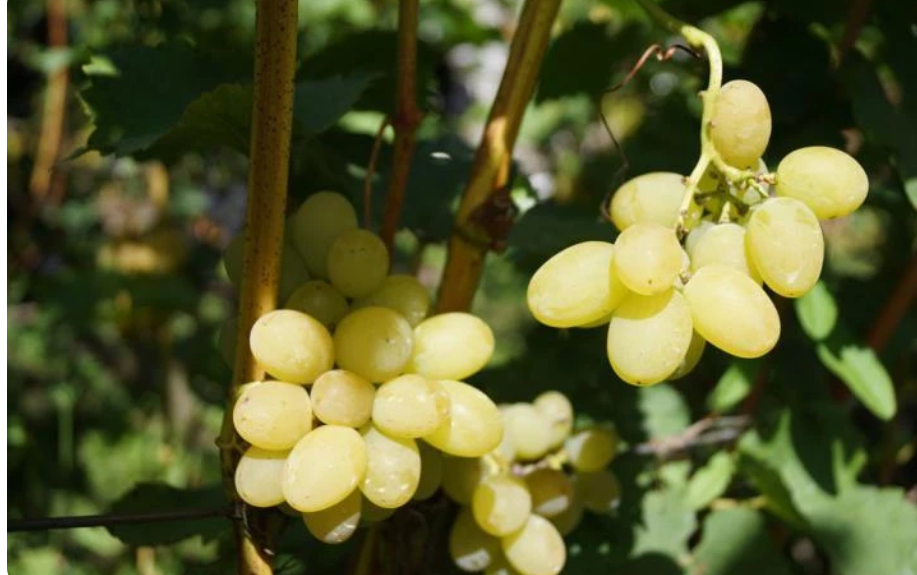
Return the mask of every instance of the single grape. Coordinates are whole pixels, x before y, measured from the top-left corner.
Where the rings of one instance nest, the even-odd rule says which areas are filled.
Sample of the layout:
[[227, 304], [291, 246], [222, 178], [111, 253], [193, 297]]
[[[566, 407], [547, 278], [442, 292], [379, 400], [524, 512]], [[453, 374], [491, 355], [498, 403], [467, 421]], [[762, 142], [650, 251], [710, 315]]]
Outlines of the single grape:
[[616, 476], [609, 469], [601, 469], [596, 471], [587, 473], [577, 473], [574, 479], [575, 488], [584, 508], [597, 514], [606, 514], [616, 510], [620, 502], [620, 484]]
[[381, 430], [394, 437], [417, 438], [430, 434], [440, 427], [450, 415], [449, 397], [443, 388], [436, 382], [414, 374], [406, 374], [388, 381], [379, 387], [374, 400], [372, 411], [373, 423]]
[[627, 290], [618, 278], [613, 266], [615, 246], [609, 242], [589, 241], [573, 245], [556, 254], [541, 266], [531, 278], [527, 291], [527, 303], [531, 312], [539, 322], [554, 327], [570, 327], [587, 325], [608, 316], [622, 300]]
[[284, 308], [298, 311], [313, 317], [324, 325], [332, 332], [338, 322], [349, 312], [349, 306], [345, 297], [327, 282], [320, 280], [313, 280], [305, 283], [298, 287], [286, 301]]
[[318, 540], [327, 544], [338, 544], [349, 540], [355, 532], [361, 521], [362, 497], [359, 490], [355, 490], [342, 501], [320, 511], [302, 514], [303, 520], [309, 532]]
[[363, 439], [357, 431], [349, 427], [326, 425], [317, 428], [300, 440], [289, 454], [284, 470], [283, 491], [287, 503], [300, 512], [314, 512], [326, 509], [343, 500], [354, 491], [363, 480], [367, 467], [367, 450]]
[[378, 236], [367, 230], [355, 229], [346, 231], [335, 240], [329, 251], [327, 265], [331, 284], [347, 297], [358, 298], [367, 296], [380, 287], [388, 272], [389, 264], [389, 255], [386, 246]]
[[478, 485], [488, 474], [488, 469], [478, 457], [457, 457], [443, 456], [443, 471], [442, 484], [443, 490], [447, 496], [460, 505], [470, 505], [474, 492]]
[[706, 220], [702, 220], [690, 231], [685, 239], [685, 244], [684, 249], [690, 255], [696, 247], [700, 240], [706, 233], [708, 231], [717, 225], [714, 222]]
[[430, 295], [427, 289], [412, 275], [388, 275], [377, 289], [368, 295], [355, 301], [353, 305], [357, 308], [373, 306], [390, 308], [402, 314], [411, 326], [415, 327], [426, 317], [430, 307]]
[[612, 221], [621, 232], [635, 223], [653, 223], [674, 229], [685, 192], [684, 177], [680, 174], [668, 172], [653, 172], [638, 176], [624, 183], [612, 197], [609, 209]]
[[253, 446], [247, 449], [240, 459], [236, 468], [234, 486], [241, 499], [253, 507], [270, 507], [284, 503], [284, 498], [282, 488], [283, 471], [288, 451], [272, 451]]
[[233, 406], [233, 423], [238, 434], [246, 441], [258, 447], [271, 450], [286, 450], [291, 448], [312, 429], [312, 414], [311, 403], [308, 392], [300, 385], [276, 381], [253, 382], [246, 386]]
[[675, 290], [651, 296], [630, 295], [615, 313], [610, 322], [607, 339], [607, 356], [614, 371], [622, 380], [633, 385], [651, 385], [663, 381], [680, 366], [686, 356], [693, 333], [691, 310], [681, 293]]
[[256, 321], [251, 330], [249, 341], [252, 353], [259, 365], [276, 378], [294, 383], [310, 384], [322, 373], [331, 369], [334, 363], [334, 346], [330, 333], [320, 322], [308, 315], [292, 310], [275, 310], [264, 315]]
[[746, 275], [730, 267], [714, 264], [698, 270], [685, 287], [684, 295], [690, 307], [695, 329], [705, 340], [730, 354], [744, 358], [759, 357], [769, 352], [777, 343], [780, 333], [780, 321], [775, 307], [762, 288]]
[[341, 368], [349, 370], [374, 383], [379, 383], [391, 379], [404, 372], [410, 358], [413, 345], [413, 333], [409, 324], [401, 315], [390, 309], [378, 307], [368, 307], [355, 310], [345, 317], [339, 324], [334, 335], [334, 348], [338, 364]]
[[858, 209], [864, 202], [870, 186], [866, 172], [855, 159], [841, 150], [820, 146], [814, 146], [795, 150], [784, 158], [777, 167], [777, 174], [776, 192], [778, 196], [794, 198], [806, 204], [820, 220], [846, 216]]
[[547, 416], [532, 405], [527, 403], [519, 403], [511, 406], [503, 411], [504, 434], [509, 436], [518, 458], [524, 460], [532, 460], [540, 458], [550, 449], [555, 438], [550, 421]]
[[450, 532], [449, 541], [449, 554], [453, 561], [459, 569], [468, 572], [478, 572], [488, 567], [500, 553], [500, 545], [499, 540], [483, 531], [476, 522], [470, 509], [464, 507], [459, 512]]
[[369, 423], [361, 431], [366, 448], [367, 462], [366, 473], [361, 485], [361, 489], [365, 497], [382, 508], [394, 508], [401, 507], [411, 499], [417, 489], [421, 472], [421, 458], [416, 444], [413, 439], [389, 437]]
[[572, 430], [574, 416], [573, 407], [569, 399], [562, 393], [558, 391], [547, 391], [536, 397], [533, 404], [538, 411], [548, 419], [551, 433], [550, 448], [560, 446]]
[[493, 332], [483, 320], [471, 314], [460, 312], [453, 312], [433, 316], [424, 320], [414, 328], [413, 337], [414, 344], [412, 356], [407, 371], [419, 374], [432, 379], [450, 379], [461, 380], [478, 372], [487, 364], [493, 355], [495, 344]]
[[544, 517], [549, 518], [559, 515], [565, 511], [572, 505], [574, 486], [566, 474], [556, 469], [546, 468], [540, 468], [525, 476], [525, 482], [532, 499], [532, 511]]
[[753, 210], [747, 223], [746, 248], [751, 262], [760, 273], [768, 287], [782, 296], [794, 298], [804, 295], [816, 284], [820, 276], [824, 257], [824, 240], [821, 228], [815, 214], [802, 202], [792, 198], [781, 197], [767, 200]]
[[557, 515], [548, 518], [562, 536], [566, 536], [574, 531], [581, 521], [584, 513], [584, 508], [576, 489], [574, 488], [575, 492], [570, 504], [567, 509]]
[[288, 227], [291, 243], [303, 259], [310, 273], [316, 278], [325, 279], [329, 278], [327, 263], [329, 250], [334, 242], [341, 233], [358, 228], [358, 223], [356, 213], [347, 198], [337, 193], [324, 191], [313, 194], [302, 204], [292, 218]]
[[413, 497], [414, 500], [424, 500], [428, 499], [437, 492], [442, 483], [444, 466], [442, 453], [424, 442], [418, 442], [417, 445], [419, 450], [421, 461], [421, 473], [418, 485]]
[[746, 256], [746, 230], [742, 226], [732, 223], [725, 223], [713, 226], [693, 245], [693, 249], [689, 252], [691, 267], [691, 271], [695, 271], [707, 265], [714, 264], [720, 264], [732, 267], [752, 278], [758, 284], [762, 283], [762, 278]]
[[[384, 508], [378, 506], [364, 496], [362, 496], [362, 503], [361, 524], [366, 525], [371, 525], [385, 520], [392, 516], [397, 509], [395, 508]], [[361, 493], [358, 489], [357, 493]]]
[[567, 453], [569, 462], [577, 471], [586, 472], [596, 471], [605, 467], [612, 461], [617, 453], [619, 442], [618, 433], [612, 429], [596, 428], [590, 428], [579, 432], [567, 439], [565, 443], [565, 449]]
[[502, 417], [495, 404], [481, 391], [463, 382], [444, 380], [439, 382], [450, 398], [450, 414], [446, 421], [433, 433], [422, 438], [429, 443], [448, 454], [463, 457], [480, 457], [490, 452], [499, 445], [503, 435]]
[[501, 545], [507, 559], [512, 566], [524, 575], [556, 575], [562, 570], [566, 560], [566, 548], [562, 536], [550, 521], [536, 514], [531, 514], [523, 528], [501, 539]]
[[706, 340], [694, 330], [686, 355], [684, 359], [677, 369], [673, 373], [669, 375], [667, 379], [672, 380], [680, 379], [690, 373], [696, 366], [699, 362], [706, 347]]
[[630, 226], [620, 234], [615, 245], [615, 254], [613, 260], [613, 267], [619, 279], [627, 288], [641, 295], [654, 295], [664, 292], [673, 286], [683, 266], [682, 255], [683, 251], [673, 230], [653, 223], [642, 223]]
[[532, 501], [531, 496], [524, 482], [514, 476], [501, 474], [487, 477], [478, 485], [473, 495], [471, 508], [476, 522], [483, 530], [491, 535], [498, 536], [508, 535], [520, 529], [526, 522], [532, 510]]
[[311, 395], [313, 411], [316, 417], [323, 423], [358, 428], [368, 422], [371, 416], [376, 389], [369, 381], [352, 372], [339, 369], [325, 372], [317, 378], [311, 389]]
[[723, 85], [716, 100], [709, 126], [711, 139], [716, 149], [725, 162], [735, 167], [743, 169], [751, 169], [756, 167], [768, 144], [771, 132], [771, 113], [766, 97], [759, 87], [751, 82], [743, 80], [734, 80]]

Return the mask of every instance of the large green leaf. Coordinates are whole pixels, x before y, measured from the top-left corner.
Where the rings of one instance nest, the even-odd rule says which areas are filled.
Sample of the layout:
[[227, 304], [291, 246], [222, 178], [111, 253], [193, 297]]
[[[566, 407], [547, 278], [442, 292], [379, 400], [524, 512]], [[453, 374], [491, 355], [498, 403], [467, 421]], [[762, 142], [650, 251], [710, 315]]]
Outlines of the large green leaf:
[[[221, 486], [217, 485], [195, 489], [180, 489], [161, 483], [140, 483], [111, 506], [111, 513], [118, 515], [130, 515], [154, 513], [161, 513], [171, 510], [178, 512], [188, 512], [194, 509], [219, 511], [221, 507], [228, 507]], [[119, 525], [107, 527], [111, 533], [126, 544], [151, 546], [172, 544], [192, 536], [199, 535], [205, 539], [210, 539], [229, 528], [231, 524], [224, 518], [216, 517], [201, 519], [191, 519], [187, 518], [166, 522], [154, 522], [132, 525]]]
[[684, 489], [668, 489], [668, 490], [648, 492], [643, 501], [643, 515], [641, 524], [637, 526], [633, 551], [634, 556], [655, 552], [679, 558], [687, 554], [687, 542], [697, 526], [695, 513], [686, 500], [686, 493]]
[[746, 575], [787, 575], [791, 572], [787, 563], [771, 542], [767, 532], [764, 518], [758, 511], [747, 508], [738, 508], [712, 512], [704, 521], [701, 543], [694, 549], [694, 560], [691, 566], [691, 573], [698, 575], [733, 575], [739, 573]]
[[735, 463], [731, 454], [723, 450], [715, 454], [704, 467], [697, 470], [691, 478], [688, 484], [686, 497], [688, 505], [697, 510], [704, 508], [727, 491], [735, 471]]
[[813, 340], [820, 341], [828, 337], [833, 330], [837, 322], [838, 314], [837, 304], [833, 296], [823, 281], [819, 281], [810, 291], [794, 301], [797, 316], [806, 334]]
[[872, 349], [859, 344], [832, 345], [828, 343], [820, 343], [817, 348], [818, 356], [826, 367], [846, 384], [853, 394], [871, 411], [879, 418], [889, 420], [896, 414], [897, 406], [894, 385], [888, 373]]

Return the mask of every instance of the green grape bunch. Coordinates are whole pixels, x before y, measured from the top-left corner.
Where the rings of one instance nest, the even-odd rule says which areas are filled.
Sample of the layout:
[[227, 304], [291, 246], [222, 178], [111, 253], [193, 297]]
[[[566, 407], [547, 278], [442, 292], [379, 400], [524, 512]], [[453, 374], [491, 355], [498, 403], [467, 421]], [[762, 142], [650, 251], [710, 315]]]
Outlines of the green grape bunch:
[[613, 370], [623, 381], [635, 385], [650, 385], [684, 376], [697, 364], [707, 343], [740, 358], [757, 358], [770, 352], [779, 340], [781, 328], [777, 309], [765, 289], [787, 298], [799, 298], [814, 287], [822, 271], [825, 247], [819, 220], [845, 217], [863, 205], [870, 184], [861, 164], [841, 150], [819, 146], [800, 148], [782, 158], [775, 173], [769, 173], [762, 159], [771, 135], [771, 113], [765, 94], [752, 82], [734, 79], [704, 98], [706, 120], [701, 129], [702, 155], [694, 178], [670, 172], [652, 172], [630, 179], [616, 190], [606, 208], [619, 234], [615, 242], [589, 241], [570, 246], [547, 260], [531, 278], [527, 293], [528, 308], [540, 323], [558, 328], [607, 326], [607, 356]]

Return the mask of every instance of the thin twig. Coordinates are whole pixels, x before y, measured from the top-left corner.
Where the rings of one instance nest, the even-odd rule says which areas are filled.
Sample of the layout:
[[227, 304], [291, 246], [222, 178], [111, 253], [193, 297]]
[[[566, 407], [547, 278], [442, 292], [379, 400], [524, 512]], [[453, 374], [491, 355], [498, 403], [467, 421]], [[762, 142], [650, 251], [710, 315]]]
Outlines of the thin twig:
[[369, 229], [372, 227], [372, 194], [373, 180], [376, 170], [378, 159], [385, 130], [390, 125], [389, 118], [385, 117], [381, 122], [375, 138], [366, 174], [364, 180], [363, 200], [364, 204], [364, 212], [363, 214], [364, 228]]
[[633, 450], [638, 454], [647, 455], [651, 454], [663, 459], [668, 459], [698, 446], [725, 443], [730, 443], [739, 437], [751, 424], [751, 417], [745, 415], [733, 416], [706, 417], [694, 423], [683, 431], [675, 435], [652, 440], [635, 446]]
[[877, 352], [881, 352], [885, 347], [899, 325], [917, 298], [917, 254], [914, 253], [892, 292], [886, 300], [875, 320], [867, 336], [868, 345]]
[[235, 517], [231, 505], [212, 508], [194, 508], [142, 513], [120, 514], [103, 514], [79, 516], [70, 516], [8, 520], [7, 525], [7, 533], [27, 532], [96, 527], [106, 527], [195, 520], [223, 517], [230, 519]]

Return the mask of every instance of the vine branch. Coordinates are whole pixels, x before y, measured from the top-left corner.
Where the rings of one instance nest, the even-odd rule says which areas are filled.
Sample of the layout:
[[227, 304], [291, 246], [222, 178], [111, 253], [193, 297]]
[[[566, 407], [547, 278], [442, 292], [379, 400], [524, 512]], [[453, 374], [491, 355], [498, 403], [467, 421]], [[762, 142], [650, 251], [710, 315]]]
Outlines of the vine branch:
[[[221, 450], [222, 477], [225, 490], [234, 502], [239, 500], [234, 488], [234, 470], [240, 454], [240, 440], [235, 433], [232, 420], [232, 408], [239, 385], [262, 378], [264, 374], [252, 357], [248, 343], [248, 335], [253, 324], [259, 317], [276, 308], [284, 227], [284, 218], [287, 190], [291, 134], [297, 33], [297, 0], [258, 0], [257, 11], [253, 104], [246, 224], [243, 252], [243, 273], [238, 313], [237, 352], [233, 378], [218, 444]], [[266, 541], [256, 541], [251, 531], [239, 521], [234, 521], [234, 529], [237, 545], [239, 573], [247, 575], [271, 575], [272, 569]], [[254, 517], [252, 523], [262, 524], [262, 517]], [[258, 515], [253, 509], [248, 515]]]
[[490, 249], [500, 249], [504, 244], [515, 214], [508, 188], [512, 152], [526, 107], [532, 96], [541, 65], [547, 48], [560, 0], [525, 0], [518, 25], [512, 41], [505, 70], [476, 154], [471, 174], [463, 194], [449, 242], [447, 260], [439, 290], [437, 308], [439, 312], [465, 310], [469, 308], [481, 276], [486, 255]]
[[237, 519], [231, 507], [223, 506], [213, 508], [194, 508], [142, 513], [122, 514], [106, 514], [23, 519], [19, 520], [9, 520], [7, 524], [7, 532], [27, 532], [94, 527], [105, 527], [194, 520], [223, 517]]
[[751, 424], [751, 417], [747, 415], [729, 416], [706, 417], [694, 423], [678, 434], [649, 441], [635, 446], [634, 451], [639, 454], [645, 455], [652, 454], [663, 459], [668, 459], [697, 446], [730, 443], [739, 437]]

